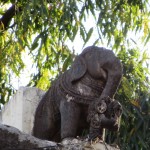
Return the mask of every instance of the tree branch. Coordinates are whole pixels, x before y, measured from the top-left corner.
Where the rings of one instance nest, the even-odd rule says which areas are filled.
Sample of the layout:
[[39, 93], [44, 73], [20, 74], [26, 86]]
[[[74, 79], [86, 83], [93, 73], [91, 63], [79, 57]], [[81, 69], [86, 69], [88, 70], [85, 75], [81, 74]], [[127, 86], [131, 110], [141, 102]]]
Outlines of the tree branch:
[[13, 4], [4, 14], [0, 19], [0, 29], [5, 30], [7, 29], [9, 24], [11, 20], [15, 14], [16, 8], [17, 7]]

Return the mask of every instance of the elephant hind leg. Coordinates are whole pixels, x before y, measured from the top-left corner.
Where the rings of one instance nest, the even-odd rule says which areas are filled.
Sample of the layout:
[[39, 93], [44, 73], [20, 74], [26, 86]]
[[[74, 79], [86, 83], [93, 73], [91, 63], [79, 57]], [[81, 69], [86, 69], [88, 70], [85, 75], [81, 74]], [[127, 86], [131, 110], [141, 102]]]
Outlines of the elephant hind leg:
[[60, 128], [60, 122], [58, 119], [57, 121], [52, 119], [52, 117], [51, 119], [50, 117], [48, 122], [45, 118], [44, 120], [43, 117], [39, 117], [36, 121], [33, 129], [33, 136], [34, 136], [41, 139], [54, 141], [59, 142], [60, 140], [60, 132], [59, 134]]
[[53, 140], [53, 138], [57, 133], [60, 129], [60, 115], [59, 111], [56, 107], [56, 105], [54, 105], [54, 101], [42, 100], [44, 101], [41, 101], [37, 109], [35, 116], [35, 118], [33, 130], [33, 136], [34, 136], [41, 139], [49, 140]]
[[[60, 121], [54, 121], [54, 120], [50, 118], [48, 122], [45, 118], [44, 120], [43, 117], [38, 117], [40, 118], [36, 119], [35, 124], [33, 130], [33, 136], [34, 136], [41, 139], [49, 140], [53, 140], [54, 136], [56, 140], [57, 140], [55, 136], [59, 133], [56, 133], [60, 130], [60, 126], [58, 122]], [[59, 139], [58, 135], [57, 138]]]

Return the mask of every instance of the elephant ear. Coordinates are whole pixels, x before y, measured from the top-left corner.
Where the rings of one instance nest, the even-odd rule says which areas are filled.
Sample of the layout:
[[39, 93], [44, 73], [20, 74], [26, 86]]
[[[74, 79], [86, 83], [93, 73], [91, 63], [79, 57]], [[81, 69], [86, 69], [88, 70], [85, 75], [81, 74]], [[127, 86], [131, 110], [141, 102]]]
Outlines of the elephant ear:
[[87, 68], [86, 62], [85, 61], [83, 57], [79, 56], [78, 55], [75, 59], [75, 61], [74, 61], [70, 70], [71, 75], [70, 73], [71, 82], [77, 81], [78, 80], [82, 77], [83, 77], [86, 72]]

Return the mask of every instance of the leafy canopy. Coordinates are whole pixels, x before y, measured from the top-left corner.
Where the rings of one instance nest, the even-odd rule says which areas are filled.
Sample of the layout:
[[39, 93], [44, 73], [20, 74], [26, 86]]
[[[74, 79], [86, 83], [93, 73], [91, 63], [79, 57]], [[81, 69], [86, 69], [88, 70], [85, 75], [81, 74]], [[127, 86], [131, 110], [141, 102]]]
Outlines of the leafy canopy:
[[[26, 53], [30, 58], [35, 72], [29, 73], [30, 77], [30, 81], [28, 85], [37, 87], [46, 90], [50, 85], [52, 80], [60, 73], [64, 72], [70, 65], [75, 55], [74, 51], [68, 48], [67, 43], [68, 39], [73, 42], [78, 34], [83, 42], [83, 46], [87, 45], [89, 40], [94, 36], [94, 32], [96, 32], [98, 36], [92, 45], [102, 45], [106, 43], [108, 47], [114, 50], [122, 62], [124, 70], [123, 69], [124, 74], [121, 85], [115, 99], [119, 99], [123, 106], [123, 114], [121, 124], [121, 130], [117, 135], [113, 133], [107, 135], [107, 141], [112, 142], [116, 137], [120, 137], [117, 142], [124, 149], [148, 149], [150, 144], [149, 125], [149, 101], [150, 97], [149, 92], [149, 83], [148, 76], [149, 74], [147, 61], [148, 57], [144, 46], [149, 42], [150, 36], [150, 16], [148, 0], [143, 1], [139, 0], [66, 0], [25, 0], [27, 1], [21, 0], [17, 1], [13, 0], [4, 0], [0, 2], [0, 13], [1, 17], [0, 22], [0, 103], [4, 105], [15, 90], [12, 86], [12, 74], [19, 77], [24, 69], [26, 69], [26, 65], [24, 57]], [[93, 27], [87, 30], [87, 24], [88, 16], [92, 16], [95, 20], [96, 29]], [[132, 38], [133, 33], [135, 37], [140, 34], [139, 40]], [[142, 52], [139, 48], [139, 41], [142, 45]]]

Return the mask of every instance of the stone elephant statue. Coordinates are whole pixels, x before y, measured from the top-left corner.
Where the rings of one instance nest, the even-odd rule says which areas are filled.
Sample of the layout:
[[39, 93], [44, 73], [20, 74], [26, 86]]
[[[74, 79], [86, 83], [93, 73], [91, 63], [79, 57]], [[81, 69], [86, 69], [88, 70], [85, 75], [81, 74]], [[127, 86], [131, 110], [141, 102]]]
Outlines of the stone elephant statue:
[[[102, 99], [108, 97], [111, 99], [113, 99], [120, 82], [122, 75], [122, 66], [118, 58], [114, 54], [112, 50], [109, 50], [102, 47], [91, 46], [84, 49], [82, 53], [76, 57], [71, 67], [56, 79], [52, 85], [46, 93], [40, 102], [38, 106], [35, 114], [35, 118], [33, 130], [33, 135], [39, 138], [48, 140], [57, 141], [57, 142], [66, 138], [74, 138], [78, 135], [80, 136], [84, 129], [90, 129], [91, 123], [87, 122], [87, 117], [90, 116], [91, 111], [88, 109], [91, 108], [96, 112], [95, 114], [100, 111], [101, 107], [102, 107], [101, 103]], [[118, 106], [120, 106], [117, 102]], [[109, 117], [106, 118], [109, 119]]]

